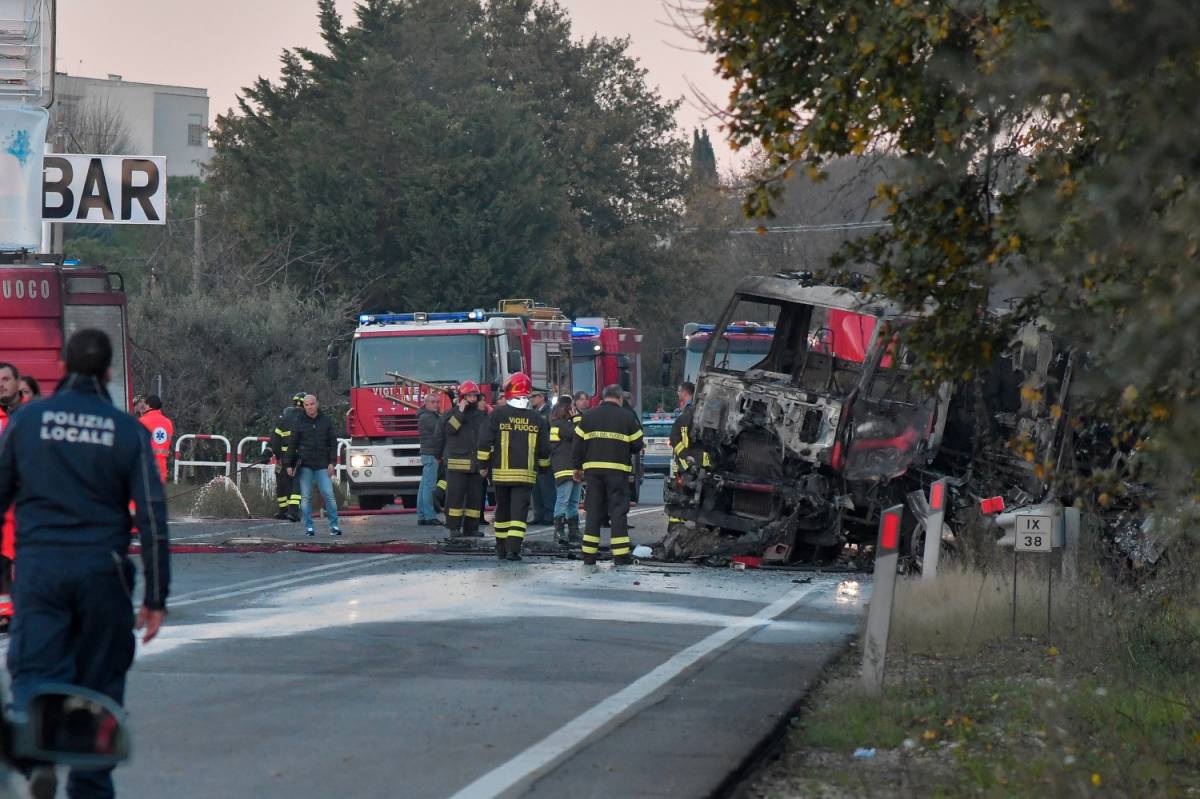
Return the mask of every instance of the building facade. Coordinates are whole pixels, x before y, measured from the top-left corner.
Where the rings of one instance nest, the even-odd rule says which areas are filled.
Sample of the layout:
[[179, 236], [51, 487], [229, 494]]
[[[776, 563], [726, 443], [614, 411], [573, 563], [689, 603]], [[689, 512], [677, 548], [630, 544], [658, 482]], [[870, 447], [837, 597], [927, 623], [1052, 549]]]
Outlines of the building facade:
[[166, 157], [168, 177], [199, 176], [211, 157], [207, 134], [208, 128], [209, 100], [206, 89], [126, 81], [116, 74], [104, 79], [60, 74], [55, 76], [55, 102], [51, 109], [50, 143], [58, 151], [105, 154], [153, 155]]

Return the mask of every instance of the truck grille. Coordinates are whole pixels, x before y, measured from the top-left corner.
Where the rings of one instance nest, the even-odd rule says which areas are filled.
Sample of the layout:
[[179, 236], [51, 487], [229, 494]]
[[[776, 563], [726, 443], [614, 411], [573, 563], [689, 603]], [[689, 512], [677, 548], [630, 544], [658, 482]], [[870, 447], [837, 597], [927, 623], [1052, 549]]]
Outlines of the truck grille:
[[772, 517], [772, 494], [741, 490], [734, 490], [732, 500], [732, 506], [735, 513], [741, 516], [766, 519]]
[[397, 415], [381, 415], [378, 417], [380, 426], [383, 431], [391, 433], [408, 433], [415, 434], [418, 430], [418, 423], [415, 416], [407, 415]]

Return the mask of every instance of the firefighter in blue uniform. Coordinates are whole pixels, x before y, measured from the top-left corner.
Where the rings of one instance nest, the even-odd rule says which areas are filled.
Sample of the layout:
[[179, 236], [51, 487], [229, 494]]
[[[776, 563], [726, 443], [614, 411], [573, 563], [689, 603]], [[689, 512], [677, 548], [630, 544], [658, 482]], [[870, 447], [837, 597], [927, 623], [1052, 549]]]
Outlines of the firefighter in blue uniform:
[[[143, 643], [155, 637], [165, 617], [169, 580], [169, 550], [164, 492], [146, 430], [135, 418], [113, 407], [104, 387], [111, 377], [112, 346], [105, 332], [87, 328], [72, 335], [65, 350], [67, 376], [53, 397], [32, 403], [14, 416], [0, 441], [0, 512], [15, 503], [18, 530], [17, 557], [19, 564], [13, 594], [15, 614], [7, 656], [14, 712], [23, 713], [32, 695], [45, 683], [73, 683], [123, 701], [126, 675], [135, 654], [134, 629], [144, 629]], [[114, 796], [110, 770], [70, 772], [68, 795], [74, 799]], [[131, 599], [135, 570], [128, 556], [133, 524], [139, 532], [145, 579], [143, 600], [135, 622]], [[33, 796], [54, 796], [54, 770], [45, 767], [34, 769]]]

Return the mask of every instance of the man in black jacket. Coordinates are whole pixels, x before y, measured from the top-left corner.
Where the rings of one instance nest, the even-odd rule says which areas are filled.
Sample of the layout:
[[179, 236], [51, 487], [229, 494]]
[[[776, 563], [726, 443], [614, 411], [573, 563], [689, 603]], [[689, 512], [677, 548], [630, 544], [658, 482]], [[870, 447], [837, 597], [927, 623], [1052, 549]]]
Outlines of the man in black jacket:
[[438, 467], [444, 450], [445, 440], [440, 410], [443, 393], [430, 391], [424, 398], [423, 407], [417, 417], [420, 446], [419, 452], [422, 466], [422, 474], [417, 497], [417, 513], [419, 525], [439, 525], [433, 497], [438, 479]]
[[289, 455], [289, 476], [298, 478], [301, 494], [301, 511], [307, 536], [315, 535], [312, 516], [312, 487], [314, 480], [321, 494], [330, 523], [330, 534], [336, 537], [342, 534], [338, 524], [336, 501], [333, 491], [332, 479], [335, 473], [337, 442], [332, 421], [326, 414], [319, 412], [317, 396], [310, 394], [305, 396], [303, 403], [304, 416], [297, 422]]

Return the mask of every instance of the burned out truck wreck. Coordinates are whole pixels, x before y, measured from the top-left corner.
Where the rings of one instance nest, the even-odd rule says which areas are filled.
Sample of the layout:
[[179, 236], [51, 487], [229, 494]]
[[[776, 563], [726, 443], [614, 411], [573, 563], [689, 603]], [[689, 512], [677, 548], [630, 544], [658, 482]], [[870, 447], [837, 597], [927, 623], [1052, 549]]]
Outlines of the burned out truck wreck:
[[[804, 273], [748, 278], [739, 285], [708, 343], [701, 366], [684, 463], [669, 479], [664, 496], [672, 523], [660, 554], [669, 559], [761, 554], [768, 563], [831, 558], [847, 544], [873, 542], [881, 510], [900, 502], [922, 482], [921, 471], [938, 452], [948, 416], [950, 391], [919, 392], [909, 377], [911, 360], [898, 335], [913, 320], [896, 305], [843, 288], [820, 284]], [[743, 370], [720, 366], [725, 329], [746, 320], [773, 324], [776, 332], [766, 356]]]

